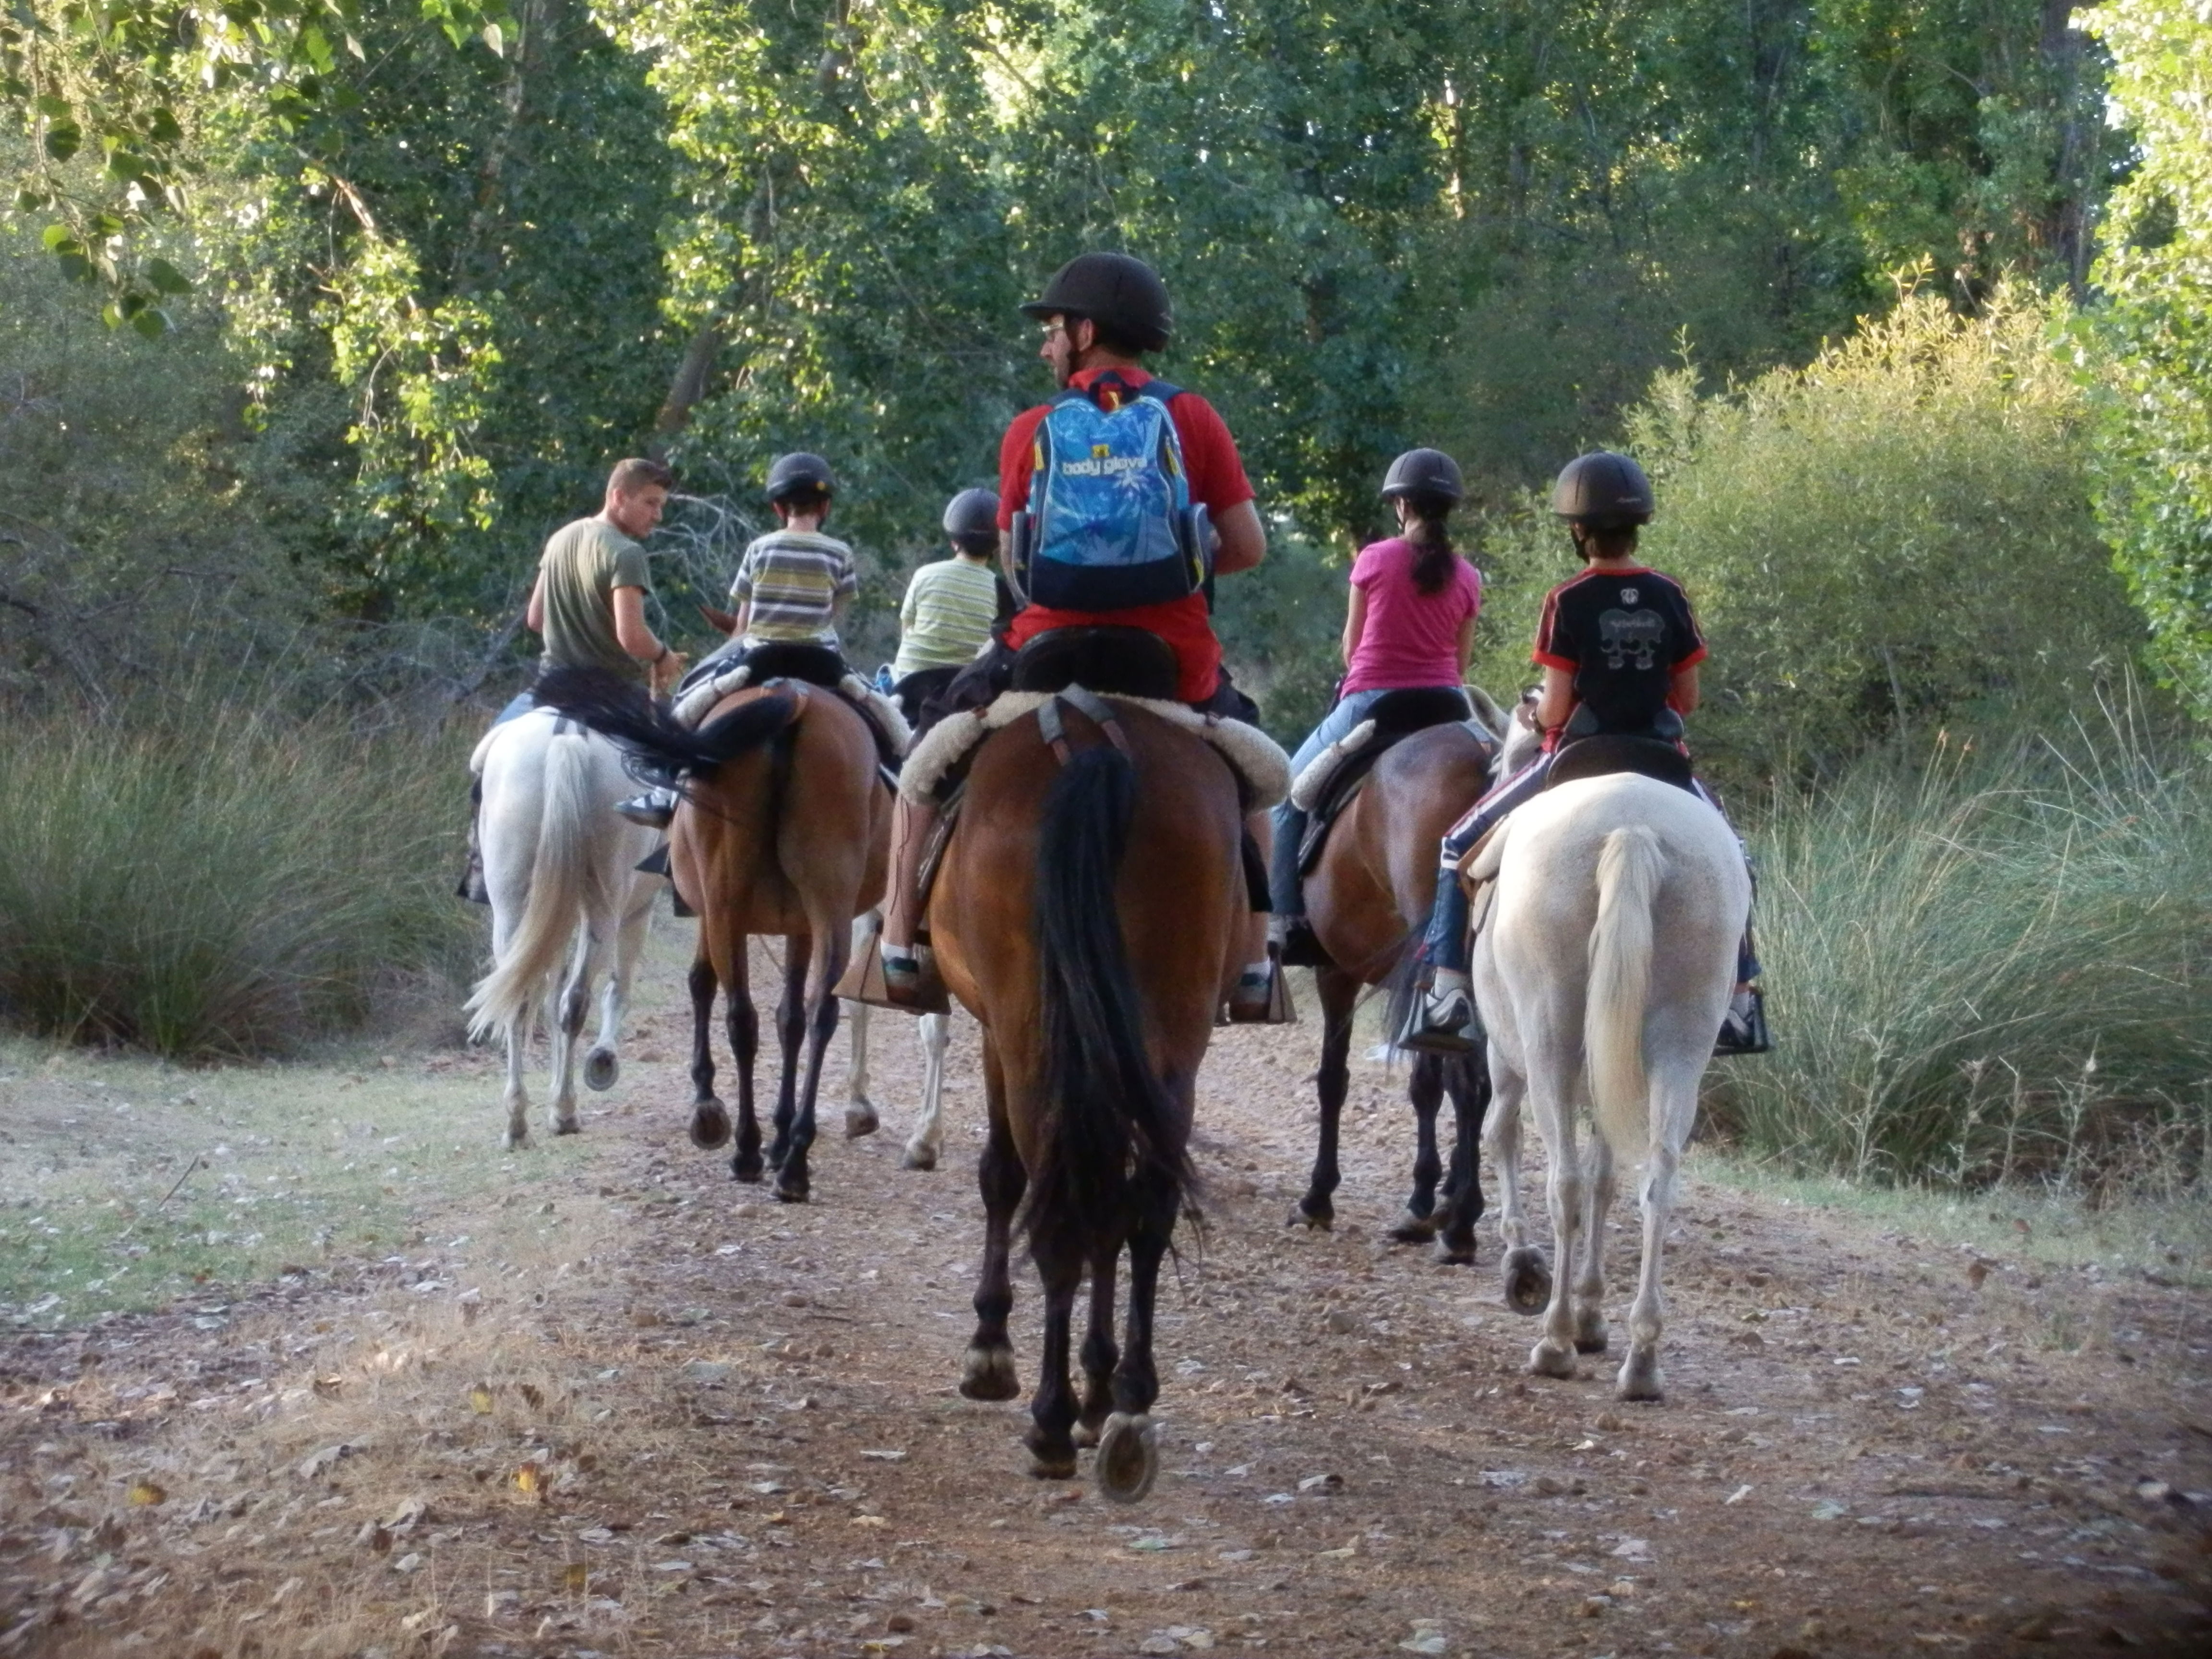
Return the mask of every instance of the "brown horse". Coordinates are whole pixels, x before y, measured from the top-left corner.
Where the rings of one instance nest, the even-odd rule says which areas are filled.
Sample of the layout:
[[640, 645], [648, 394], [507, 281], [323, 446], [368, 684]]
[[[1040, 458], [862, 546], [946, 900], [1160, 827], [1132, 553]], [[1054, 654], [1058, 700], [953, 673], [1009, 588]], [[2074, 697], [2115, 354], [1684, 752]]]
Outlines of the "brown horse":
[[[963, 808], [931, 899], [927, 920], [948, 987], [982, 1024], [989, 1128], [979, 1171], [988, 1232], [962, 1393], [976, 1400], [1009, 1400], [1019, 1391], [1006, 1322], [1012, 1301], [1008, 1256], [1018, 1211], [1046, 1294], [1042, 1366], [1027, 1439], [1038, 1477], [1064, 1479], [1075, 1474], [1078, 1437], [1098, 1446], [1097, 1480], [1105, 1496], [1132, 1502], [1148, 1490], [1158, 1466], [1149, 1411], [1159, 1390], [1152, 1348], [1158, 1273], [1194, 1181], [1187, 1151], [1195, 1080], [1221, 1001], [1235, 976], [1248, 902], [1241, 872], [1238, 787], [1226, 763], [1195, 735], [1144, 710], [1116, 707], [1105, 724], [1069, 711], [1061, 749], [1048, 746], [1036, 720], [1019, 720], [993, 734], [975, 754]], [[1090, 1328], [1079, 1355], [1087, 1386], [1079, 1406], [1069, 1381], [1072, 1310], [1086, 1267], [1091, 1276]], [[1125, 1342], [1117, 1349], [1113, 1330], [1117, 1263], [1125, 1246], [1131, 1260]]]
[[692, 1141], [707, 1149], [730, 1139], [730, 1117], [714, 1091], [710, 1018], [718, 986], [726, 993], [727, 1036], [738, 1071], [737, 1142], [731, 1167], [737, 1180], [757, 1182], [764, 1172], [752, 1079], [760, 1029], [748, 991], [748, 938], [781, 934], [787, 948], [778, 1022], [783, 1062], [767, 1161], [779, 1200], [805, 1201], [823, 1056], [840, 1017], [833, 988], [846, 967], [853, 919], [879, 903], [886, 879], [891, 796], [879, 773], [877, 742], [865, 718], [834, 692], [789, 681], [744, 689], [720, 701], [695, 732], [630, 692], [612, 696], [603, 681], [565, 672], [538, 695], [660, 769], [690, 775], [670, 832], [672, 875], [678, 892], [699, 914], [698, 951], [689, 978], [694, 1014]]
[[[1323, 1017], [1322, 1053], [1316, 1081], [1320, 1110], [1319, 1145], [1309, 1188], [1291, 1219], [1324, 1229], [1334, 1222], [1332, 1195], [1339, 1183], [1339, 1126], [1349, 1079], [1348, 1060], [1355, 1005], [1363, 987], [1383, 984], [1398, 970], [1410, 938], [1431, 912], [1441, 836], [1486, 787], [1494, 752], [1462, 723], [1430, 726], [1400, 741], [1378, 761], [1368, 781], [1333, 825], [1304, 888], [1309, 921], [1330, 962], [1315, 970]], [[1474, 1225], [1482, 1212], [1476, 1139], [1491, 1091], [1482, 1057], [1421, 1054], [1413, 1058], [1408, 1091], [1419, 1126], [1413, 1191], [1392, 1236], [1404, 1243], [1437, 1240], [1439, 1261], [1463, 1264], [1474, 1261]], [[1443, 1171], [1435, 1134], [1438, 1108], [1448, 1090], [1453, 1101], [1457, 1133], [1441, 1211], [1437, 1206], [1437, 1183]]]

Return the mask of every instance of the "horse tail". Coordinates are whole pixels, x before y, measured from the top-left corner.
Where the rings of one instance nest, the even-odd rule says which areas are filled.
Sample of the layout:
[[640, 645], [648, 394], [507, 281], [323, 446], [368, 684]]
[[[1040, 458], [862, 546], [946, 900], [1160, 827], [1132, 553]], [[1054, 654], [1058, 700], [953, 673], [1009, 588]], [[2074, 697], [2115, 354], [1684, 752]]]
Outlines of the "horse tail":
[[592, 829], [597, 814], [605, 810], [594, 792], [590, 744], [580, 735], [554, 737], [545, 750], [540, 819], [526, 907], [505, 956], [477, 986], [467, 1004], [471, 1041], [513, 1030], [561, 962], [574, 937], [580, 915], [597, 915], [611, 910], [611, 896], [601, 892], [605, 880], [592, 855]]
[[1021, 1224], [1034, 1241], [1042, 1235], [1063, 1251], [1080, 1255], [1118, 1237], [1127, 1224], [1130, 1188], [1150, 1189], [1172, 1216], [1187, 1206], [1196, 1182], [1176, 1122], [1176, 1103], [1145, 1051], [1144, 1017], [1119, 918], [1115, 890], [1135, 802], [1136, 773], [1131, 759], [1116, 747], [1103, 744], [1076, 753], [1057, 775], [1044, 808], [1036, 871], [1036, 908], [1042, 980], [1042, 1083], [1051, 1116], [1039, 1165], [1032, 1173]]
[[1648, 828], [1635, 826], [1607, 832], [1597, 860], [1598, 906], [1589, 952], [1590, 968], [1584, 1022], [1589, 1081], [1598, 1125], [1618, 1158], [1640, 1157], [1649, 1139], [1649, 1104], [1642, 1045], [1653, 954], [1653, 910], [1666, 865], [1656, 836]]
[[601, 669], [561, 667], [544, 671], [532, 689], [538, 704], [554, 708], [614, 741], [630, 754], [666, 771], [690, 770], [702, 775], [773, 739], [794, 720], [800, 707], [797, 697], [781, 693], [758, 697], [695, 731], [679, 723], [638, 685]]

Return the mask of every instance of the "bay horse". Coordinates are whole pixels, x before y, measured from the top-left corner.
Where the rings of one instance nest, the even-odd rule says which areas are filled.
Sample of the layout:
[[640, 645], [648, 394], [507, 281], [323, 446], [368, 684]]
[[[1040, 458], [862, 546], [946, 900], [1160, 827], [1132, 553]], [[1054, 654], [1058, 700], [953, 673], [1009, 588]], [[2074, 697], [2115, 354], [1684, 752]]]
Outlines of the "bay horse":
[[[1308, 1190], [1290, 1218], [1323, 1229], [1333, 1224], [1340, 1115], [1348, 1089], [1353, 1014], [1361, 989], [1389, 982], [1431, 908], [1437, 873], [1436, 848], [1444, 832], [1486, 788], [1496, 750], [1460, 722], [1427, 726], [1396, 742], [1376, 763], [1369, 780], [1331, 826], [1304, 888], [1309, 923], [1330, 962], [1315, 968], [1323, 1023], [1322, 1058], [1316, 1079], [1320, 1118], [1317, 1151]], [[1489, 1078], [1480, 1056], [1419, 1054], [1413, 1056], [1407, 1091], [1416, 1115], [1418, 1141], [1412, 1195], [1390, 1235], [1400, 1243], [1437, 1241], [1439, 1261], [1464, 1264], [1474, 1259], [1474, 1225], [1482, 1214], [1477, 1137], [1490, 1097]], [[1436, 1116], [1447, 1091], [1453, 1101], [1456, 1133], [1441, 1212], [1437, 1206], [1437, 1182], [1445, 1173], [1436, 1139]], [[1506, 720], [1487, 697], [1476, 697], [1478, 714], [1502, 738]]]
[[[834, 692], [789, 680], [746, 687], [719, 700], [695, 731], [620, 684], [590, 671], [561, 670], [541, 679], [539, 694], [662, 770], [690, 774], [669, 834], [671, 872], [678, 894], [699, 914], [698, 950], [688, 979], [694, 1015], [692, 1141], [708, 1150], [731, 1141], [731, 1118], [715, 1091], [711, 1015], [718, 988], [726, 994], [727, 1036], [739, 1077], [732, 1176], [756, 1182], [772, 1167], [777, 1199], [803, 1203], [811, 1188], [809, 1164], [823, 1054], [838, 1023], [839, 1002], [831, 991], [845, 969], [854, 919], [880, 902], [887, 872], [891, 796], [880, 775], [876, 739], [865, 718]], [[774, 1117], [775, 1138], [763, 1161], [752, 1079], [760, 1030], [748, 988], [748, 939], [757, 933], [783, 937], [783, 991], [776, 1018], [783, 1062]]]
[[[928, 902], [927, 922], [948, 988], [981, 1023], [989, 1134], [978, 1168], [988, 1231], [961, 1392], [971, 1400], [1010, 1400], [1020, 1391], [1006, 1324], [1012, 1300], [1008, 1258], [1018, 1214], [1045, 1295], [1042, 1363], [1026, 1440], [1039, 1478], [1067, 1479], [1076, 1472], [1078, 1439], [1097, 1445], [1097, 1482], [1108, 1498], [1133, 1502], [1149, 1490], [1158, 1469], [1153, 1314], [1158, 1273], [1179, 1215], [1192, 1205], [1195, 1179], [1188, 1151], [1196, 1077], [1237, 963], [1249, 906], [1240, 857], [1240, 790], [1227, 763], [1199, 736], [1158, 714], [1071, 692], [1044, 708], [1098, 711], [1066, 714], [1057, 745], [1028, 717], [999, 728], [975, 752], [963, 805]], [[1087, 1387], [1079, 1405], [1069, 1382], [1072, 1310], [1086, 1267], [1091, 1279], [1089, 1330], [1079, 1353]], [[1113, 1328], [1118, 1260], [1126, 1247], [1130, 1266], [1125, 1340], [1117, 1347]]]
[[[1571, 1377], [1577, 1353], [1604, 1352], [1608, 1340], [1602, 1310], [1604, 1224], [1615, 1193], [1615, 1162], [1642, 1161], [1643, 1252], [1627, 1354], [1616, 1378], [1616, 1395], [1629, 1401], [1662, 1399], [1660, 1264], [1680, 1157], [1694, 1123], [1701, 1079], [1729, 1000], [1753, 894], [1739, 842], [1720, 812], [1686, 788], [1629, 772], [1559, 782], [1515, 811], [1470, 873], [1497, 881], [1487, 919], [1476, 938], [1472, 973], [1496, 1091], [1492, 1144], [1500, 1159], [1501, 1231], [1507, 1243], [1507, 1293], [1550, 1279], [1540, 1252], [1528, 1243], [1517, 1189], [1518, 1118], [1525, 1095], [1549, 1155], [1548, 1205], [1560, 1264], [1528, 1369], [1535, 1375]], [[1587, 1115], [1595, 1131], [1583, 1141], [1577, 1123]]]
[[[495, 726], [478, 744], [471, 763], [482, 779], [479, 836], [492, 917], [493, 970], [478, 982], [465, 1006], [471, 1041], [498, 1036], [507, 1049], [505, 1146], [511, 1151], [528, 1144], [528, 1103], [522, 1071], [541, 1000], [547, 1005], [551, 1049], [550, 1127], [556, 1135], [577, 1133], [575, 1050], [596, 980], [607, 972], [599, 1030], [584, 1060], [583, 1079], [595, 1091], [611, 1088], [618, 1078], [617, 1033], [660, 882], [634, 869], [653, 848], [657, 837], [617, 816], [613, 805], [633, 788], [612, 744], [542, 708]], [[554, 974], [566, 954], [570, 965], [556, 984]]]

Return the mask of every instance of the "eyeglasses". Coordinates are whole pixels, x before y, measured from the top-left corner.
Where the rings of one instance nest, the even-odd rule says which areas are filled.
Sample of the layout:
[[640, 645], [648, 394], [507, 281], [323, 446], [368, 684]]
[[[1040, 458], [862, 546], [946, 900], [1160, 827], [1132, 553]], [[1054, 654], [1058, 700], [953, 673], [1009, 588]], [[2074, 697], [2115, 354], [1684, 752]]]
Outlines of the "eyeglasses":
[[1048, 341], [1058, 336], [1065, 335], [1068, 331], [1065, 321], [1051, 321], [1042, 325], [1042, 332], [1044, 338]]

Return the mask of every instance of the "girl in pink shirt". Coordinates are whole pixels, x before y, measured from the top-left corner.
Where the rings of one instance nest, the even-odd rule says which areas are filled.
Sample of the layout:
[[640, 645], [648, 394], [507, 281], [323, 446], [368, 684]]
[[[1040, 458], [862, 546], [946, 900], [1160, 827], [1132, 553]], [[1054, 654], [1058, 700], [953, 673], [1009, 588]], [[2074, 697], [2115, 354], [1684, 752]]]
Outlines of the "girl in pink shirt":
[[[1413, 689], [1462, 689], [1480, 601], [1480, 574], [1449, 544], [1449, 514], [1464, 494], [1459, 469], [1448, 455], [1422, 448], [1401, 455], [1389, 470], [1381, 494], [1395, 506], [1402, 534], [1370, 544], [1358, 555], [1352, 568], [1342, 649], [1346, 668], [1334, 705], [1292, 757], [1294, 777], [1326, 748], [1359, 725], [1385, 692]], [[1304, 918], [1297, 854], [1307, 830], [1307, 813], [1286, 801], [1275, 810], [1271, 884], [1275, 937], [1279, 941]]]

